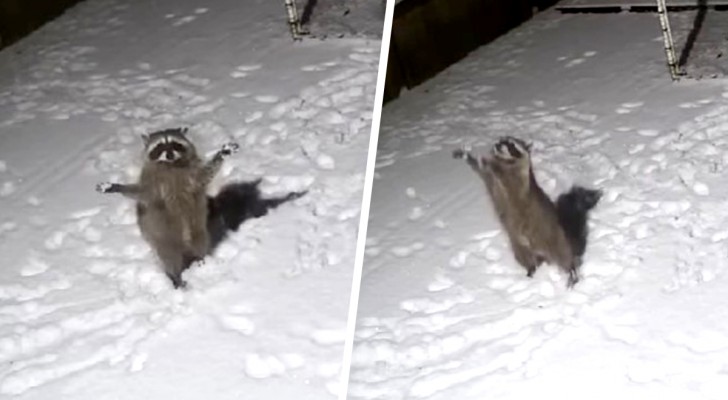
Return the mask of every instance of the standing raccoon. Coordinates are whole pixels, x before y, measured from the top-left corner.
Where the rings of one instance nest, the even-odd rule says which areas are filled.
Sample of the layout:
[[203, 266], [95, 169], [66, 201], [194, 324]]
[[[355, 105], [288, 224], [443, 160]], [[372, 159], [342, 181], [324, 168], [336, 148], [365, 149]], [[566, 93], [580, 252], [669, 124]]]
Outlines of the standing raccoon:
[[490, 157], [475, 158], [471, 153], [462, 150], [455, 150], [452, 157], [465, 159], [468, 164], [484, 181], [501, 224], [507, 233], [515, 259], [527, 270], [527, 275], [531, 277], [539, 265], [544, 262], [555, 264], [568, 273], [568, 287], [573, 287], [579, 280], [578, 271], [586, 246], [588, 213], [597, 203], [601, 196], [601, 191], [574, 186], [569, 192], [562, 194], [555, 205], [537, 183], [532, 168], [530, 157], [530, 146], [520, 139], [509, 137], [503, 137], [492, 148]]
[[186, 129], [169, 129], [143, 136], [146, 157], [138, 183], [132, 184], [104, 183], [97, 185], [97, 191], [104, 193], [119, 193], [136, 201], [137, 222], [143, 237], [154, 250], [163, 265], [165, 273], [171, 280], [175, 288], [184, 287], [185, 283], [180, 276], [193, 262], [200, 261], [210, 252], [211, 243], [208, 231], [208, 214], [209, 208], [206, 188], [220, 169], [224, 158], [239, 150], [236, 143], [225, 144], [206, 164], [200, 159], [193, 144], [185, 136]]

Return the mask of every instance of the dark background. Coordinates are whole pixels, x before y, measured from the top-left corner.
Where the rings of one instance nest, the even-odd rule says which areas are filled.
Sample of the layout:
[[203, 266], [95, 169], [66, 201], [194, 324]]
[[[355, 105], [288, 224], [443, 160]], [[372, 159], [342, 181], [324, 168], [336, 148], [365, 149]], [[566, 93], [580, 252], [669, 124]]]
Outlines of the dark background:
[[397, 97], [403, 87], [411, 88], [425, 81], [463, 57], [476, 48], [489, 42], [532, 17], [534, 13], [554, 5], [559, 0], [404, 0], [395, 6], [387, 70], [384, 98], [384, 103]]
[[82, 0], [0, 0], [0, 49], [4, 48], [20, 39], [49, 21], [62, 14], [64, 10], [80, 2]]

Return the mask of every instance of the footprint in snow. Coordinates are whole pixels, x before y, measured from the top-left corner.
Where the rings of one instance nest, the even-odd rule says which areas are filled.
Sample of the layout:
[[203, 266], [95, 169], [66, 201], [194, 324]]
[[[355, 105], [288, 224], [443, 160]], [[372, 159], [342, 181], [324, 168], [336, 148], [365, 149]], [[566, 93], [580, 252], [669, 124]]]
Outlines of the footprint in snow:
[[255, 331], [255, 323], [251, 319], [244, 315], [232, 314], [220, 317], [220, 321], [221, 325], [227, 329], [237, 332], [245, 336], [251, 336]]
[[641, 129], [636, 132], [641, 136], [648, 137], [655, 137], [659, 135], [659, 130], [653, 129]]
[[246, 77], [248, 76], [250, 72], [258, 70], [263, 66], [260, 65], [243, 65], [236, 67], [236, 69], [232, 72], [231, 72], [230, 76], [237, 79]]
[[251, 354], [246, 356], [245, 363], [245, 374], [249, 377], [255, 379], [265, 379], [270, 377], [283, 375], [286, 371], [286, 367], [284, 363], [276, 357], [272, 355]]
[[196, 16], [185, 16], [187, 17], [183, 17], [174, 22], [172, 25], [176, 27], [189, 23], [195, 20], [196, 18]]
[[11, 195], [16, 192], [16, 187], [14, 183], [10, 181], [7, 181], [0, 185], [0, 197], [6, 197]]
[[435, 280], [428, 285], [427, 290], [431, 292], [439, 292], [451, 288], [455, 283], [453, 280], [442, 274], [435, 275]]
[[261, 103], [268, 104], [274, 103], [278, 101], [280, 99], [276, 96], [272, 95], [260, 95], [255, 97], [255, 100]]
[[424, 249], [424, 244], [420, 242], [416, 242], [409, 246], [399, 246], [395, 247], [390, 250], [393, 254], [399, 257], [407, 257], [420, 250]]
[[619, 108], [615, 111], [619, 114], [627, 114], [632, 112], [636, 109], [641, 107], [645, 103], [641, 102], [630, 102], [626, 103], [622, 103]]
[[565, 68], [571, 68], [579, 65], [586, 61], [585, 59], [580, 58], [569, 61], [565, 66]]

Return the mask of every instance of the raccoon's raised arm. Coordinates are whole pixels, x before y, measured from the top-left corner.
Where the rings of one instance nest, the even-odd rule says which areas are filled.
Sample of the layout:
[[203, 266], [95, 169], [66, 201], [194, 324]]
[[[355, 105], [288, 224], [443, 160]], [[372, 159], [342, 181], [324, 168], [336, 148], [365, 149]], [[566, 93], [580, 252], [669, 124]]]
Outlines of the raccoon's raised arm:
[[114, 183], [104, 182], [96, 185], [96, 191], [100, 193], [118, 193], [123, 195], [136, 201], [139, 201], [142, 193], [140, 186], [136, 184], [120, 184]]
[[464, 149], [457, 149], [452, 152], [453, 158], [460, 159], [464, 159], [470, 167], [477, 171], [481, 170], [486, 163], [486, 160], [483, 158], [479, 159], [474, 156], [468, 151]]
[[231, 142], [223, 145], [221, 149], [217, 151], [213, 157], [203, 166], [201, 179], [202, 179], [203, 184], [207, 185], [220, 170], [224, 158], [231, 155], [239, 150], [239, 144]]

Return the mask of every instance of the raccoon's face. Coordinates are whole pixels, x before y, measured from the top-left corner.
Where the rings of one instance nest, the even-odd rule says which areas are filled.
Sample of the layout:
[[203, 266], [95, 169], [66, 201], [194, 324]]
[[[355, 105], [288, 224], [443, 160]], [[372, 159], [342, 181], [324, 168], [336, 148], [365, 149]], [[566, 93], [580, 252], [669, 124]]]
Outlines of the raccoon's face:
[[511, 166], [526, 166], [530, 165], [530, 145], [518, 138], [507, 136], [499, 139], [492, 147], [492, 155], [500, 163]]
[[196, 152], [194, 146], [185, 136], [186, 129], [172, 129], [168, 130], [156, 132], [149, 135], [142, 135], [145, 145], [145, 150], [148, 161], [171, 164], [184, 164], [196, 157]]

